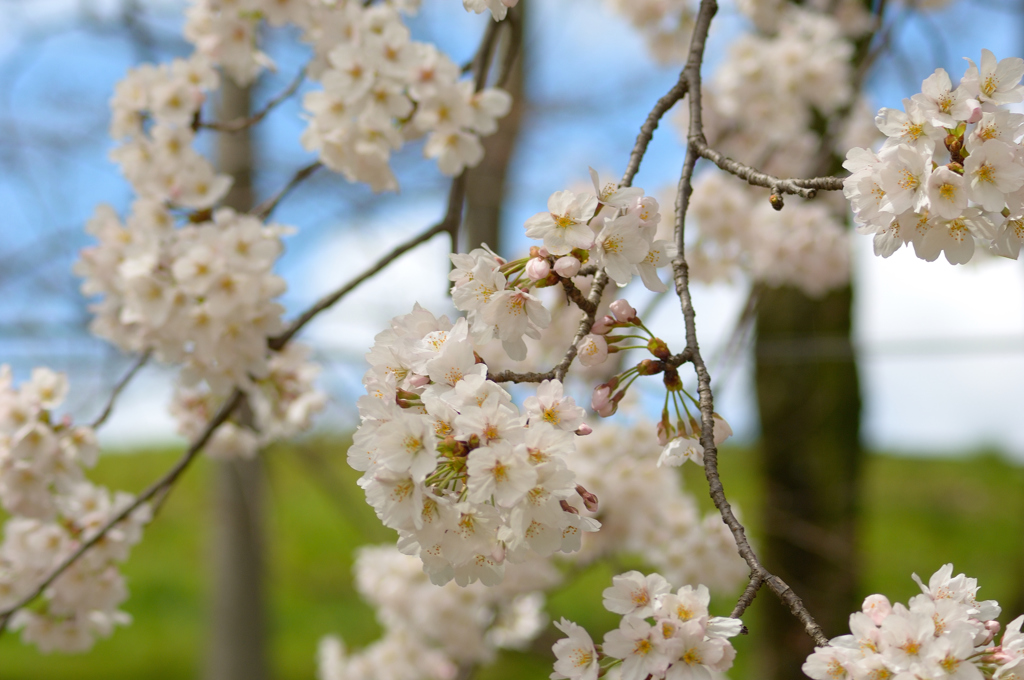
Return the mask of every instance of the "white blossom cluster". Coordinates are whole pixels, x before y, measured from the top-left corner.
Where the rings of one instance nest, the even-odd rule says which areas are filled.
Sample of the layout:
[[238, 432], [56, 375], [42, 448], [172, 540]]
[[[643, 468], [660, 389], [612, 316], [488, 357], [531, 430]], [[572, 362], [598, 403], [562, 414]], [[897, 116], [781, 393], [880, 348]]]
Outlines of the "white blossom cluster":
[[111, 152], [111, 158], [116, 162], [138, 196], [154, 203], [163, 203], [195, 210], [210, 208], [227, 193], [232, 181], [230, 177], [216, 173], [210, 162], [194, 149], [195, 132], [192, 124], [210, 93], [219, 86], [219, 78], [213, 64], [202, 56], [194, 55], [188, 59], [175, 59], [171, 63], [158, 65], [145, 64], [130, 70], [125, 78], [118, 83], [110, 103], [112, 114], [110, 135], [121, 144]]
[[969, 66], [955, 89], [947, 72], [940, 68], [922, 82], [922, 91], [903, 101], [903, 111], [883, 107], [874, 121], [887, 138], [878, 154], [866, 148], [852, 148], [844, 165], [853, 174], [844, 182], [844, 194], [850, 200], [860, 232], [873, 235], [875, 254], [887, 257], [909, 242], [919, 258], [934, 262], [941, 252], [951, 264], [964, 264], [973, 257], [978, 239], [996, 255], [1017, 259], [1024, 236], [1024, 149], [1019, 142], [1024, 135], [1024, 115], [1009, 111], [1007, 105], [1024, 101], [1024, 59], [1015, 57], [999, 60], [988, 50], [983, 50], [980, 66], [968, 58]]
[[408, 554], [419, 555], [432, 582], [442, 584], [454, 578], [461, 586], [479, 579], [488, 586], [501, 582], [506, 560], [519, 563], [534, 553], [542, 555], [579, 550], [582, 533], [596, 530], [600, 524], [564, 502], [579, 493], [564, 458], [574, 450], [575, 431], [581, 427], [585, 412], [566, 396], [559, 381], [543, 381], [534, 396], [526, 399], [523, 414], [506, 391], [487, 377], [487, 365], [476, 362], [475, 342], [465, 317], [452, 324], [447, 317], [438, 318], [417, 305], [412, 313], [392, 319], [391, 328], [377, 335], [367, 358], [371, 366], [363, 381], [368, 393], [359, 400], [361, 422], [348, 453], [350, 466], [365, 473], [359, 483], [384, 524], [399, 531], [399, 548]]
[[737, 270], [747, 271], [754, 279], [775, 286], [792, 284], [810, 295], [819, 296], [847, 282], [850, 274], [848, 238], [841, 220], [828, 205], [818, 202], [802, 204], [790, 199], [782, 211], [775, 211], [760, 191], [751, 189], [723, 172], [705, 172], [695, 181], [690, 210], [701, 231], [695, 242], [691, 265], [694, 277], [704, 281], [729, 280]]
[[[862, 130], [836, 124], [848, 108], [858, 109], [851, 86], [853, 39], [871, 25], [860, 3], [841, 3], [848, 15], [841, 21], [834, 11], [783, 2], [744, 2], [739, 6], [759, 31], [741, 36], [731, 45], [723, 63], [705, 83], [703, 96], [705, 133], [710, 145], [720, 152], [781, 178], [819, 175], [831, 149], [822, 149], [822, 131], [811, 124], [817, 120], [827, 120], [833, 145], [844, 150], [852, 143], [871, 142]], [[739, 270], [772, 286], [791, 285], [817, 297], [849, 280], [849, 244], [845, 234], [846, 206], [840, 201], [830, 204], [827, 195], [811, 203], [788, 197], [784, 210], [775, 212], [766, 199], [765, 190], [710, 170], [696, 178], [691, 205], [698, 232], [689, 255], [693, 276], [702, 282], [733, 278]]]
[[613, 10], [625, 16], [633, 27], [645, 38], [650, 52], [659, 63], [684, 62], [689, 53], [689, 42], [693, 27], [693, 3], [689, 0], [607, 0]]
[[[245, 410], [252, 414], [252, 421], [256, 428], [229, 420], [218, 428], [204, 448], [204, 453], [210, 457], [222, 459], [241, 458], [250, 459], [256, 456], [259, 450], [273, 442], [289, 439], [310, 428], [313, 415], [323, 409], [326, 402], [326, 394], [316, 388], [314, 382], [320, 371], [320, 366], [309, 360], [309, 347], [293, 342], [280, 351], [271, 353], [266, 376], [248, 381], [243, 389], [246, 401]], [[191, 440], [197, 439], [225, 400], [225, 396], [199, 384], [188, 387], [178, 384], [169, 410], [179, 423], [179, 433]]]
[[419, 559], [401, 554], [395, 547], [368, 547], [358, 550], [355, 565], [356, 587], [362, 598], [376, 609], [377, 618], [384, 630], [383, 637], [358, 652], [347, 655], [341, 638], [331, 636], [320, 640], [318, 680], [373, 680], [384, 677], [394, 680], [455, 680], [458, 669], [491, 662], [500, 648], [523, 648], [540, 633], [547, 621], [543, 612], [544, 596], [542, 591], [561, 582], [561, 575], [548, 561], [536, 559], [514, 566], [502, 584], [490, 588], [478, 582], [462, 588], [451, 582], [439, 588], [423, 573]]
[[[716, 511], [702, 516], [695, 500], [683, 487], [681, 470], [661, 466], [662, 447], [650, 422], [639, 422], [629, 427], [606, 421], [594, 425], [593, 434], [578, 441], [575, 453], [569, 456], [568, 464], [577, 475], [577, 481], [601, 500], [597, 517], [602, 523], [601, 531], [587, 536], [582, 550], [575, 559], [589, 561], [617, 553], [637, 555], [671, 581], [679, 583], [704, 583], [715, 590], [730, 592], [743, 583], [749, 571], [737, 553], [733, 537]], [[716, 423], [715, 433], [725, 430]], [[572, 499], [571, 503], [580, 506], [580, 500]]]
[[451, 177], [480, 162], [484, 153], [479, 138], [497, 131], [497, 119], [509, 113], [512, 98], [503, 90], [488, 87], [477, 93], [469, 80], [461, 80], [460, 67], [431, 44], [412, 40], [398, 10], [383, 4], [365, 8], [362, 2], [341, 2], [332, 7], [347, 39], [329, 52], [327, 69], [318, 77], [324, 89], [305, 95], [304, 103], [311, 120], [301, 139], [305, 149], [318, 152], [323, 163], [353, 182], [367, 182], [374, 191], [395, 190], [399, 187], [389, 165], [390, 155], [408, 141], [426, 135], [424, 154], [436, 160], [442, 173]]
[[[34, 369], [30, 380], [15, 389], [8, 365], [0, 367], [0, 503], [10, 516], [4, 525], [0, 554], [0, 611], [13, 606], [30, 593], [65, 558], [105, 522], [132, 502], [132, 495], [121, 492], [112, 495], [106, 488], [93, 485], [84, 477], [83, 468], [94, 466], [98, 453], [95, 434], [91, 427], [73, 426], [69, 417], [55, 422], [53, 412], [64, 400], [68, 387], [66, 377], [43, 367]], [[117, 608], [128, 596], [118, 564], [126, 560], [131, 547], [140, 540], [142, 528], [150, 518], [148, 506], [142, 506], [106, 535], [102, 541], [71, 566], [46, 589], [40, 606], [18, 610], [11, 619], [11, 628], [22, 629], [22, 641], [36, 645], [43, 651], [85, 652], [98, 638], [108, 636], [115, 625], [128, 623], [129, 616]]]
[[673, 246], [667, 241], [656, 241], [655, 236], [661, 217], [659, 205], [654, 197], [644, 195], [644, 189], [637, 187], [619, 187], [614, 183], [601, 184], [596, 172], [591, 167], [590, 172], [594, 188], [593, 194], [564, 190], [552, 194], [547, 203], [547, 211], [537, 213], [525, 222], [526, 236], [544, 242], [540, 254], [542, 258], [550, 258], [551, 269], [561, 277], [575, 276], [583, 262], [606, 270], [610, 278], [621, 286], [628, 284], [634, 275], [640, 275], [646, 287], [655, 292], [664, 292], [668, 289], [658, 277], [656, 269], [668, 265], [674, 253]]
[[952, 576], [952, 564], [946, 564], [934, 574], [926, 585], [914, 574], [922, 592], [909, 600], [909, 607], [899, 603], [892, 605], [884, 595], [877, 594], [866, 597], [861, 611], [850, 615], [851, 633], [832, 639], [828, 646], [816, 648], [803, 665], [804, 673], [815, 680], [871, 680], [882, 677], [915, 678], [922, 680], [956, 680], [1009, 679], [1019, 677], [1024, 667], [1024, 638], [1020, 631], [1024, 616], [1019, 617], [1008, 625], [1000, 645], [992, 646], [999, 627], [1000, 606], [993, 600], [977, 601], [977, 580], [961, 574]]
[[711, 680], [713, 673], [722, 673], [731, 668], [736, 652], [728, 639], [742, 632], [740, 619], [710, 616], [708, 609], [710, 598], [707, 587], [684, 585], [673, 594], [671, 584], [657, 572], [645, 576], [636, 570], [613, 577], [613, 586], [603, 591], [603, 604], [607, 610], [623, 616], [618, 628], [607, 633], [599, 652], [586, 629], [563, 618], [556, 626], [570, 637], [558, 640], [553, 647], [556, 658], [551, 680], [595, 680], [616, 668], [620, 680]]
[[141, 198], [123, 225], [111, 207], [101, 205], [86, 229], [100, 241], [98, 245], [84, 249], [74, 271], [85, 279], [81, 289], [86, 296], [104, 296], [90, 308], [96, 315], [91, 327], [94, 333], [129, 351], [140, 352], [151, 349], [161, 361], [183, 363], [194, 378], [206, 380], [218, 393], [226, 393], [232, 386], [246, 384], [250, 375], [263, 378], [268, 370], [267, 338], [281, 330], [283, 306], [273, 300], [285, 290], [286, 283], [273, 273], [273, 266], [283, 249], [280, 237], [288, 230], [280, 225], [265, 225], [256, 218], [225, 208], [214, 211], [211, 221], [175, 228], [172, 214], [159, 204]]

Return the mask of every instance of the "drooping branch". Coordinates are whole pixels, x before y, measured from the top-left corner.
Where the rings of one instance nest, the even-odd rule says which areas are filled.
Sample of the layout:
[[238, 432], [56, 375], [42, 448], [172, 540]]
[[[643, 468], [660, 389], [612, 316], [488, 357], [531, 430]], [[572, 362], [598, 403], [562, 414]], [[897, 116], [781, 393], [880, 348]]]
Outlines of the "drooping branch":
[[108, 418], [112, 412], [114, 404], [121, 393], [127, 386], [137, 373], [148, 361], [151, 355], [151, 350], [147, 350], [137, 359], [126, 373], [114, 386], [103, 409], [90, 425], [93, 430], [98, 429]]
[[315, 317], [335, 304], [346, 295], [367, 280], [382, 270], [405, 253], [426, 242], [439, 233], [449, 233], [454, 244], [461, 219], [465, 186], [464, 174], [452, 180], [447, 210], [444, 218], [423, 232], [400, 244], [380, 258], [372, 265], [356, 277], [336, 290], [323, 297], [292, 322], [284, 332], [268, 341], [271, 350], [280, 350], [292, 337]]
[[690, 114], [687, 151], [677, 190], [675, 236], [677, 254], [672, 263], [675, 285], [684, 319], [687, 350], [697, 375], [701, 420], [701, 443], [704, 449], [704, 467], [711, 498], [733, 536], [740, 556], [745, 560], [751, 572], [750, 581], [735, 609], [742, 611], [752, 600], [761, 583], [765, 583], [803, 624], [807, 633], [818, 645], [828, 645], [828, 639], [800, 599], [785, 582], [772, 574], [762, 565], [747, 538], [745, 528], [736, 517], [724, 491], [717, 465], [717, 450], [714, 439], [713, 400], [710, 374], [700, 352], [695, 325], [695, 312], [689, 285], [689, 270], [685, 255], [685, 220], [693, 189], [692, 178], [696, 164], [706, 146], [702, 123], [701, 74], [705, 44], [712, 19], [717, 10], [716, 0], [702, 0], [696, 21], [688, 60], [683, 72], [688, 85]]
[[323, 166], [321, 162], [317, 161], [299, 169], [287, 183], [274, 195], [256, 206], [252, 209], [251, 214], [262, 220], [266, 220], [288, 194]]
[[307, 69], [302, 68], [287, 88], [273, 98], [261, 109], [250, 116], [222, 122], [205, 122], [197, 119], [193, 126], [196, 130], [202, 128], [231, 133], [243, 131], [258, 124], [279, 105], [296, 93], [305, 78]]

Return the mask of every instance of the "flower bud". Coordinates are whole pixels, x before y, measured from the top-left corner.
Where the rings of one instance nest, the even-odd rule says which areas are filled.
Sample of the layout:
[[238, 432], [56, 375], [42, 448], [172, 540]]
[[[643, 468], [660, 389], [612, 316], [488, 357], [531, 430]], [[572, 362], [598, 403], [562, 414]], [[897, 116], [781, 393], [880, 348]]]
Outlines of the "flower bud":
[[409, 385], [415, 388], [422, 387], [429, 384], [430, 380], [429, 376], [416, 374], [409, 378]]
[[657, 427], [657, 433], [659, 444], [664, 447], [669, 441], [675, 437], [676, 430], [666, 418], [658, 422]]
[[669, 391], [678, 391], [682, 389], [682, 383], [677, 370], [673, 368], [669, 367], [665, 369], [664, 374], [663, 382]]
[[650, 359], [643, 359], [637, 366], [639, 375], [647, 376], [648, 375], [655, 375], [663, 371], [665, 367], [663, 362]]
[[591, 333], [603, 336], [609, 332], [616, 322], [614, 318], [606, 314], [595, 322], [591, 329]]
[[602, 336], [591, 333], [584, 337], [577, 346], [578, 354], [581, 364], [586, 367], [590, 367], [599, 365], [607, 359], [608, 353], [608, 346], [605, 340]]
[[666, 343], [662, 340], [658, 338], [652, 338], [647, 345], [648, 350], [656, 357], [661, 360], [664, 361], [669, 359], [671, 355], [670, 351]]
[[965, 103], [970, 113], [965, 122], [969, 124], [973, 124], [979, 122], [981, 119], [983, 114], [982, 107], [979, 101], [975, 99], [968, 99]]
[[635, 322], [637, 319], [636, 310], [624, 299], [617, 299], [610, 304], [611, 310], [617, 320], [621, 322]]
[[612, 407], [610, 399], [612, 388], [605, 383], [596, 387], [593, 392], [591, 406], [593, 410], [603, 417], [607, 417], [603, 411], [607, 410]]
[[574, 507], [570, 505], [567, 501], [563, 499], [559, 503], [563, 511], [578, 515], [579, 511]]
[[581, 485], [577, 484], [575, 488], [580, 497], [583, 499], [586, 509], [591, 512], [598, 512], [598, 497], [594, 494], [588, 491]]
[[491, 552], [491, 556], [494, 561], [499, 564], [503, 563], [505, 561], [506, 551], [504, 544], [499, 542], [494, 545]]
[[862, 604], [862, 612], [868, 615], [876, 625], [881, 625], [882, 621], [893, 611], [890, 603], [886, 596], [879, 594], [874, 594], [867, 597]]
[[527, 262], [525, 269], [525, 273], [530, 279], [535, 281], [547, 278], [550, 271], [550, 266], [547, 260], [540, 257], [535, 257]]
[[575, 432], [576, 435], [581, 436], [585, 436], [590, 434], [594, 431], [590, 426], [584, 423], [579, 426]]
[[580, 260], [575, 257], [569, 255], [558, 258], [555, 262], [554, 267], [555, 272], [560, 276], [564, 278], [570, 278], [578, 273], [581, 266]]

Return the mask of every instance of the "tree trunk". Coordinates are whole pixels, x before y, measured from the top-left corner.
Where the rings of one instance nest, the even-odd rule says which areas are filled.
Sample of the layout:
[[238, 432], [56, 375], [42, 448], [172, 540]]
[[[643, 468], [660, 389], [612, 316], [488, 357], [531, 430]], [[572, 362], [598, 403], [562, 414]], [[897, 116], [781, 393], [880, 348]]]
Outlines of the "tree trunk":
[[[859, 440], [860, 398], [855, 356], [849, 339], [852, 291], [848, 286], [817, 301], [792, 288], [764, 289], [757, 312], [756, 381], [762, 436], [761, 443], [766, 489], [764, 515], [764, 560], [767, 568], [785, 580], [803, 601], [829, 637], [848, 632], [848, 615], [859, 608], [856, 541], [860, 479], [863, 454]], [[798, 620], [773, 597], [759, 597], [761, 660], [759, 677], [769, 680], [804, 678], [800, 668], [814, 645]]]
[[[264, 532], [263, 489], [264, 475], [261, 457], [250, 460], [219, 461], [215, 463], [213, 538], [213, 558], [212, 627], [206, 677], [210, 680], [265, 680], [269, 677], [264, 588]], [[250, 131], [236, 133], [220, 133], [218, 141], [218, 164], [221, 171], [231, 174], [236, 180], [224, 203], [242, 212], [253, 206], [252, 175], [252, 142]], [[224, 75], [219, 119], [228, 120], [248, 116], [250, 108], [250, 90], [241, 88]]]
[[[513, 98], [512, 107], [508, 115], [499, 121], [498, 132], [482, 139], [485, 154], [480, 164], [467, 172], [466, 210], [460, 242], [460, 251], [465, 253], [485, 243], [500, 254], [500, 234], [501, 212], [505, 196], [505, 187], [508, 170], [516, 145], [524, 108], [524, 79], [523, 70], [525, 40], [521, 40], [520, 48], [511, 69], [508, 81], [504, 87]], [[503, 44], [498, 47], [494, 71], [499, 72], [509, 46], [509, 32], [503, 31]], [[512, 11], [519, 12], [519, 22], [525, 22], [524, 7], [522, 3]]]

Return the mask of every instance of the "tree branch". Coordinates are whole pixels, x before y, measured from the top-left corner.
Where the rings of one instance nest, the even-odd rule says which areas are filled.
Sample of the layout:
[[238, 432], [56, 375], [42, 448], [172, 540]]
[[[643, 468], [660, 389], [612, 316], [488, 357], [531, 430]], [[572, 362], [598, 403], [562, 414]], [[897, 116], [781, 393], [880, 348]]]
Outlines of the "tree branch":
[[323, 167], [321, 161], [316, 161], [298, 170], [295, 174], [278, 193], [264, 201], [252, 209], [250, 214], [262, 220], [266, 220], [284, 198], [296, 187], [317, 171], [319, 168]]
[[702, 125], [701, 72], [705, 44], [711, 21], [717, 10], [716, 0], [702, 0], [696, 20], [689, 57], [682, 74], [688, 84], [690, 116], [687, 151], [680, 178], [676, 200], [676, 214], [675, 235], [677, 254], [672, 263], [675, 284], [684, 318], [687, 348], [697, 376], [701, 418], [701, 443], [704, 448], [704, 468], [712, 500], [733, 535], [739, 553], [751, 569], [751, 581], [735, 609], [742, 611], [749, 604], [760, 585], [757, 581], [765, 582], [804, 625], [806, 631], [817, 645], [828, 645], [828, 639], [801, 601], [788, 585], [765, 568], [750, 545], [743, 526], [737, 519], [725, 494], [718, 470], [713, 428], [713, 398], [710, 375], [699, 350], [695, 325], [695, 312], [689, 287], [689, 273], [685, 253], [685, 219], [691, 196], [693, 171], [706, 146]]
[[115, 402], [120, 394], [137, 373], [148, 361], [151, 356], [152, 351], [148, 350], [140, 356], [126, 373], [115, 385], [110, 394], [104, 409], [90, 425], [93, 430], [98, 429], [107, 419], [111, 413]]
[[842, 190], [844, 179], [835, 177], [820, 177], [807, 179], [787, 178], [779, 178], [760, 171], [732, 159], [709, 147], [704, 139], [702, 128], [699, 137], [695, 138], [692, 132], [687, 145], [692, 146], [700, 156], [712, 161], [721, 169], [742, 179], [755, 186], [761, 186], [772, 190], [773, 197], [772, 206], [781, 211], [783, 205], [782, 194], [798, 195], [804, 198], [813, 198], [819, 190]]
[[259, 123], [275, 108], [295, 93], [307, 75], [305, 66], [299, 72], [287, 88], [272, 99], [261, 109], [252, 115], [223, 122], [208, 122], [196, 121], [193, 126], [194, 129], [211, 129], [216, 131], [233, 133], [245, 130]]
[[395, 247], [359, 275], [335, 291], [324, 296], [291, 323], [283, 333], [270, 339], [267, 344], [271, 350], [278, 351], [300, 330], [315, 317], [335, 304], [346, 295], [361, 284], [382, 270], [403, 254], [409, 251], [440, 233], [449, 233], [454, 244], [461, 218], [465, 185], [465, 175], [463, 174], [452, 181], [446, 214], [443, 219], [426, 230]]

